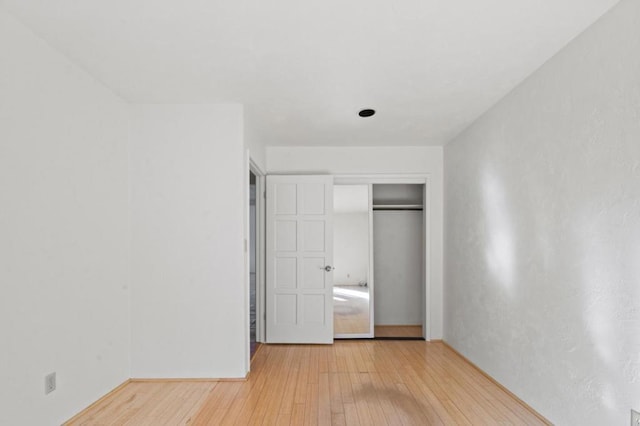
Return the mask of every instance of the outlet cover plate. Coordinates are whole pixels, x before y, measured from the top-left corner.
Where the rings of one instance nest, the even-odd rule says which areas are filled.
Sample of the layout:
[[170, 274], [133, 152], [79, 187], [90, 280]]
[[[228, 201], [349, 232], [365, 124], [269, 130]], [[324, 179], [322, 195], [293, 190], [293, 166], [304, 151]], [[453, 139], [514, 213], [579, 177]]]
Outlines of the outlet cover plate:
[[640, 412], [636, 411], [632, 409], [631, 412], [631, 426], [640, 426]]
[[54, 391], [56, 388], [56, 373], [54, 372], [45, 376], [45, 395], [50, 393]]

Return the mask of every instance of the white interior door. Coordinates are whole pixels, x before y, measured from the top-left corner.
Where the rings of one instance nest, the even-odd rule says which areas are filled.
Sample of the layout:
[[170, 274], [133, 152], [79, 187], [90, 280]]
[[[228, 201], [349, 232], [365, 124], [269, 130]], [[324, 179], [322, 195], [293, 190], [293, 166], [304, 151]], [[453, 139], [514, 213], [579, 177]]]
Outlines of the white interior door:
[[333, 204], [333, 178], [329, 176], [267, 176], [267, 216], [266, 261], [267, 265], [266, 296], [266, 337], [268, 343], [333, 343], [333, 338], [333, 231], [332, 226]]

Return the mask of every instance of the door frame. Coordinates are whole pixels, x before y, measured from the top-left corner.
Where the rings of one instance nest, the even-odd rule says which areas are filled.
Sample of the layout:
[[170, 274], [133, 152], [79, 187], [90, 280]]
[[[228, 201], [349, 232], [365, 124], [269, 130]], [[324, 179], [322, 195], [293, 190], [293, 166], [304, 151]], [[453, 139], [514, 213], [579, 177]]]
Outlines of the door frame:
[[265, 307], [264, 303], [265, 275], [265, 224], [265, 207], [266, 175], [254, 161], [250, 160], [250, 169], [256, 177], [256, 340], [261, 343], [265, 343]]
[[[431, 174], [374, 174], [370, 175], [364, 174], [334, 174], [334, 185], [344, 184], [369, 184], [371, 189], [374, 184], [424, 184], [423, 203], [423, 223], [424, 229], [423, 236], [423, 284], [424, 296], [422, 301], [423, 305], [423, 320], [422, 327], [423, 337], [426, 341], [430, 341], [432, 333], [431, 328], [432, 321], [430, 321], [431, 307], [431, 251], [430, 247], [431, 225], [431, 216], [430, 211], [431, 201]], [[371, 220], [370, 225], [370, 236], [371, 240], [370, 253], [370, 278], [373, 284], [375, 280], [373, 273], [373, 223]], [[369, 309], [373, 309], [374, 298], [372, 294], [370, 301], [371, 305]], [[372, 317], [371, 326], [374, 327], [374, 318]]]
[[245, 326], [246, 332], [245, 340], [246, 348], [246, 370], [250, 372], [250, 252], [250, 187], [249, 176], [250, 172], [254, 174], [256, 178], [256, 290], [256, 341], [263, 343], [265, 330], [264, 321], [265, 262], [265, 178], [266, 174], [251, 157], [249, 150], [247, 148], [245, 158], [245, 232], [245, 296], [246, 322]]

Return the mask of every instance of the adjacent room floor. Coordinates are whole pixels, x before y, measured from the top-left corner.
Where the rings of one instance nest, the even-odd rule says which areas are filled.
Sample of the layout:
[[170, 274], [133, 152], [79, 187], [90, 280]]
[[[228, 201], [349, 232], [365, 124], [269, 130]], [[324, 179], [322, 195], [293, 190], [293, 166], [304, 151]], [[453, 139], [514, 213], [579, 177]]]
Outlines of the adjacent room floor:
[[514, 424], [527, 425], [546, 424], [543, 420], [483, 375], [443, 343], [418, 341], [337, 341], [332, 345], [262, 345], [252, 363], [252, 371], [247, 381], [216, 382], [196, 381], [131, 382], [89, 409], [69, 425], [246, 425], [259, 424], [272, 425], [389, 425]]

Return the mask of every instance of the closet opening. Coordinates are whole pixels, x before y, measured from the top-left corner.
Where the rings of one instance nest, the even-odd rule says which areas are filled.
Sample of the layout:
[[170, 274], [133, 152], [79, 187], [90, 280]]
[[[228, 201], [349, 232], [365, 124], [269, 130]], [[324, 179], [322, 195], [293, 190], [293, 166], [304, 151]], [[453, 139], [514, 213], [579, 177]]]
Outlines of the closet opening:
[[374, 337], [382, 338], [422, 339], [425, 334], [425, 261], [425, 236], [424, 197], [425, 189], [423, 184], [373, 184], [372, 189], [373, 267], [375, 280], [374, 301]]
[[337, 182], [334, 187], [333, 236], [334, 267], [333, 274], [333, 298], [334, 338], [424, 339], [426, 335], [426, 248], [425, 183], [366, 183], [354, 184]]

